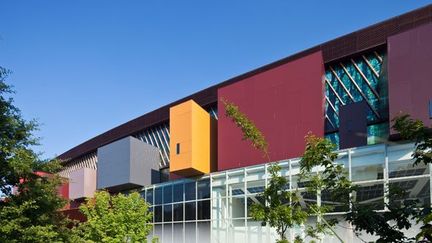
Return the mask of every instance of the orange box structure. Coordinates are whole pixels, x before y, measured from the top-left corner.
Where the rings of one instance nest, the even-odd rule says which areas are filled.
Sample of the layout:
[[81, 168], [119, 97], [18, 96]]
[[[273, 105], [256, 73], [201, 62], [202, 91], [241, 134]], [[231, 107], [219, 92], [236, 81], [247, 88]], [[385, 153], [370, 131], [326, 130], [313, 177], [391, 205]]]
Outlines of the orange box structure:
[[170, 131], [171, 135], [170, 142], [170, 172], [182, 176], [192, 176], [210, 173], [216, 169], [216, 132], [216, 121], [212, 118], [208, 112], [191, 99], [185, 102], [170, 108]]

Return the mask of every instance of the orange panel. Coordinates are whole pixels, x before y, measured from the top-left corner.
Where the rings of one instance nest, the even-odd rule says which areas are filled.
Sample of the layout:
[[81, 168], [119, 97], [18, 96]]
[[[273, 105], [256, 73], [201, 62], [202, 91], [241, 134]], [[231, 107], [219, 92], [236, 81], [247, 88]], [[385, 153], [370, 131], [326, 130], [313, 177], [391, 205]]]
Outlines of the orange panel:
[[215, 155], [216, 134], [215, 129], [216, 123], [212, 117], [201, 107], [192, 100], [190, 100], [170, 108], [170, 172], [183, 176], [191, 176], [209, 173], [213, 171], [216, 160]]

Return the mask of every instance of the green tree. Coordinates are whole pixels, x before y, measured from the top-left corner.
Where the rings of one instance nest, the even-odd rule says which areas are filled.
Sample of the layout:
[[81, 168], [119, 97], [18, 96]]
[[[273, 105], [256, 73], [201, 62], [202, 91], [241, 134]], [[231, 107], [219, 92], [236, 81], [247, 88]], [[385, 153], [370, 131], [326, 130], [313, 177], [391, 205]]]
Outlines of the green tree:
[[[18, 108], [14, 106], [12, 97], [13, 91], [5, 82], [6, 77], [11, 73], [0, 66], [0, 189], [2, 198], [0, 202], [0, 242], [66, 242], [70, 240], [70, 230], [66, 227], [69, 222], [59, 211], [67, 202], [58, 196], [57, 188], [62, 182], [60, 178], [54, 174], [60, 169], [60, 164], [56, 160], [48, 161], [40, 160], [38, 155], [32, 150], [32, 146], [37, 145], [37, 140], [32, 134], [37, 127], [36, 121], [24, 121]], [[42, 171], [53, 174], [49, 176], [40, 176], [35, 173]]]
[[[322, 197], [322, 193], [326, 193], [331, 200], [338, 203], [340, 207], [347, 211], [349, 208], [349, 194], [353, 189], [352, 184], [348, 177], [348, 174], [343, 165], [334, 163], [338, 156], [334, 151], [336, 146], [327, 139], [318, 137], [310, 133], [305, 137], [306, 143], [305, 151], [300, 161], [300, 181], [304, 183], [307, 191], [311, 195]], [[343, 241], [333, 229], [338, 221], [336, 219], [328, 220], [324, 218], [324, 214], [330, 212], [335, 206], [323, 205], [316, 203], [310, 203], [307, 207], [311, 215], [317, 216], [317, 221], [315, 225], [308, 225], [306, 229], [307, 235], [313, 238], [320, 239], [324, 235], [328, 234], [336, 236], [342, 243]]]
[[86, 242], [107, 242], [111, 243], [134, 242], [146, 242], [148, 234], [152, 228], [151, 222], [152, 218], [152, 214], [148, 209], [148, 205], [140, 195], [136, 192], [126, 195], [122, 194], [112, 195], [105, 191], [100, 191], [95, 194], [94, 198], [87, 199], [86, 203], [80, 206], [80, 211], [86, 216], [87, 221], [80, 224], [74, 231]]

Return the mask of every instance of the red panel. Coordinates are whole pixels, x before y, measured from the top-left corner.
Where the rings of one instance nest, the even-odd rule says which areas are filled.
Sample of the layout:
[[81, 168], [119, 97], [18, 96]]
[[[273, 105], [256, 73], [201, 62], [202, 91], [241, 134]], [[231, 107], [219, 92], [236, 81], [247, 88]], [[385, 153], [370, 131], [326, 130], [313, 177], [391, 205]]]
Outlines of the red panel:
[[423, 120], [429, 127], [432, 123], [429, 117], [429, 101], [432, 97], [432, 24], [427, 24], [388, 38], [388, 62], [389, 96], [389, 110], [391, 120], [401, 112], [410, 114], [412, 117]]
[[270, 159], [274, 161], [301, 156], [304, 150], [304, 137], [310, 131], [322, 137], [324, 133], [324, 95], [323, 84], [324, 66], [321, 52], [317, 52], [307, 56], [285, 64], [227, 86], [218, 89], [218, 109], [219, 113], [218, 128], [218, 171], [267, 162], [259, 151], [251, 147], [250, 142], [242, 140], [241, 130], [235, 126], [232, 121], [225, 116], [225, 111], [220, 98], [224, 98], [236, 104], [257, 126], [263, 133], [269, 144]]

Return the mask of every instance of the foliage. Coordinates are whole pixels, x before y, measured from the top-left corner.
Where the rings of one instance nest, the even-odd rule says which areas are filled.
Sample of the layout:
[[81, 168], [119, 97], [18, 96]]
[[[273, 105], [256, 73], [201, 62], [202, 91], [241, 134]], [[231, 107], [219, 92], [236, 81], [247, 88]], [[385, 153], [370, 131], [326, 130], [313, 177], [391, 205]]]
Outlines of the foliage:
[[[305, 151], [300, 161], [300, 181], [304, 183], [308, 193], [317, 196], [323, 193], [327, 193], [332, 201], [337, 202], [348, 211], [349, 203], [349, 194], [354, 188], [342, 164], [334, 163], [338, 156], [334, 151], [336, 146], [324, 138], [320, 138], [310, 133], [305, 137], [306, 143]], [[324, 218], [324, 214], [332, 210], [333, 207], [310, 203], [308, 209], [312, 215], [316, 215], [318, 219], [315, 226], [308, 225], [306, 229], [306, 234], [312, 238], [320, 239], [322, 234], [331, 234], [335, 236], [342, 242], [342, 240], [335, 232], [333, 228], [337, 222], [337, 219], [327, 220]]]
[[363, 205], [353, 202], [352, 209], [345, 218], [354, 225], [357, 234], [361, 231], [365, 231], [370, 234], [378, 236], [377, 243], [392, 242], [408, 242], [414, 240], [405, 236], [402, 230], [408, 230], [412, 225], [410, 220], [415, 219], [419, 213], [418, 206], [418, 200], [401, 200], [406, 197], [406, 192], [400, 188], [395, 186], [391, 186], [388, 193], [389, 197], [388, 203], [385, 204], [387, 209], [383, 212], [376, 212], [377, 205], [373, 204], [369, 204]]
[[[403, 114], [391, 120], [395, 123], [391, 126], [399, 133], [403, 139], [412, 140], [415, 142], [415, 148], [412, 156], [414, 160], [413, 166], [423, 163], [423, 164], [431, 166], [432, 160], [432, 128], [425, 126], [421, 120], [414, 120], [408, 114]], [[417, 240], [425, 239], [432, 242], [432, 215], [430, 207], [426, 207], [416, 214], [414, 212], [414, 217], [417, 219], [417, 223], [422, 223], [423, 225], [420, 232], [416, 237], [416, 241]]]
[[415, 159], [414, 166], [420, 163], [424, 163], [426, 165], [432, 163], [432, 137], [430, 131], [431, 128], [426, 127], [421, 120], [415, 120], [409, 117], [411, 116], [405, 114], [397, 117], [393, 119], [394, 124], [393, 127], [395, 130], [399, 132], [402, 138], [415, 141], [415, 149], [413, 155], [414, 161]]
[[299, 198], [296, 192], [290, 192], [286, 191], [286, 187], [288, 184], [287, 178], [279, 175], [281, 168], [278, 164], [274, 164], [269, 167], [270, 179], [267, 188], [258, 196], [262, 196], [267, 203], [264, 205], [256, 203], [251, 206], [251, 214], [253, 219], [269, 223], [270, 226], [275, 228], [280, 237], [279, 242], [287, 242], [285, 234], [288, 229], [296, 225], [300, 225], [306, 222], [308, 214], [304, 211], [303, 211], [299, 202]]
[[136, 191], [128, 195], [120, 194], [111, 196], [107, 191], [100, 191], [95, 194], [94, 198], [88, 199], [80, 208], [81, 212], [86, 216], [87, 221], [80, 224], [75, 230], [80, 237], [86, 242], [107, 242], [111, 243], [130, 242], [146, 242], [148, 234], [152, 228], [151, 224], [152, 214], [148, 209], [148, 205]]
[[50, 173], [56, 173], [60, 167], [59, 161], [43, 161], [39, 159], [37, 154], [30, 148], [38, 143], [32, 134], [38, 126], [35, 121], [28, 122], [23, 119], [18, 108], [14, 106], [12, 96], [13, 90], [4, 82], [10, 72], [0, 67], [0, 192], [3, 198], [0, 202], [0, 242], [66, 242], [70, 240], [70, 230], [65, 226], [69, 223], [59, 211], [67, 202], [58, 196], [57, 189], [62, 180], [57, 175], [45, 176], [39, 176], [35, 172], [42, 171]]
[[268, 147], [268, 143], [265, 138], [263, 134], [256, 126], [253, 121], [248, 118], [247, 115], [240, 111], [239, 107], [233, 103], [226, 100], [222, 98], [222, 101], [224, 105], [225, 111], [225, 115], [233, 121], [237, 127], [241, 129], [243, 136], [243, 140], [249, 140], [252, 144], [253, 147], [263, 152], [264, 156], [269, 160]]

